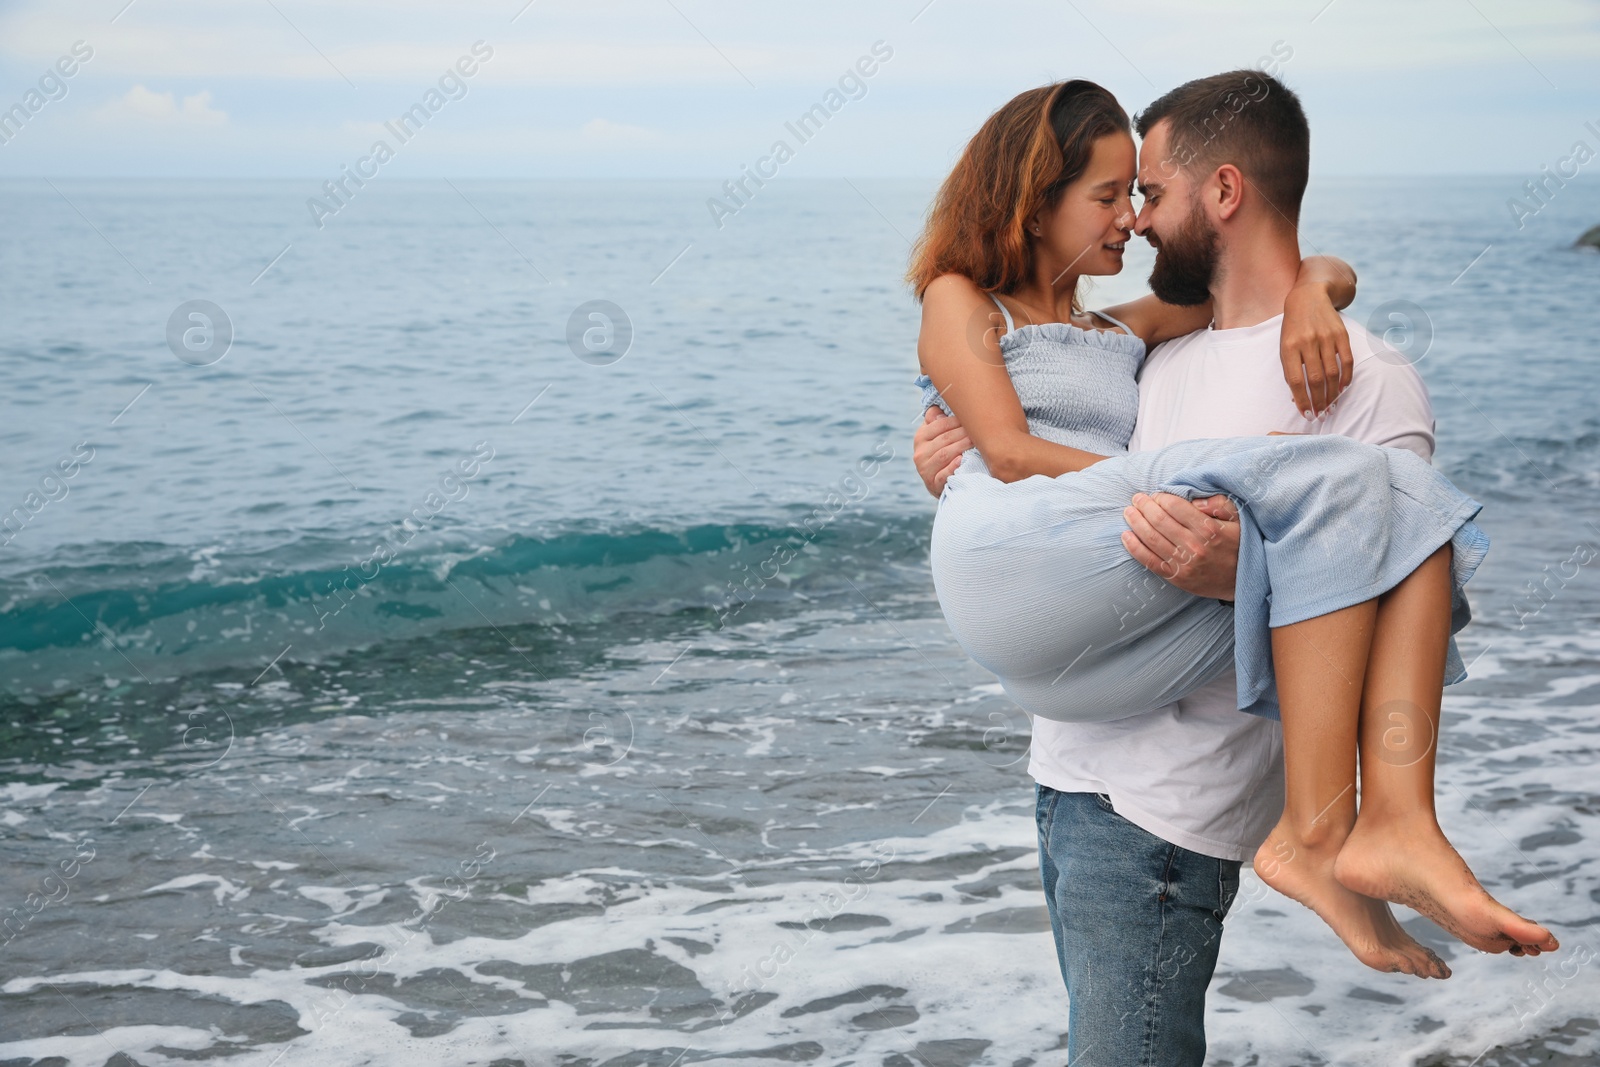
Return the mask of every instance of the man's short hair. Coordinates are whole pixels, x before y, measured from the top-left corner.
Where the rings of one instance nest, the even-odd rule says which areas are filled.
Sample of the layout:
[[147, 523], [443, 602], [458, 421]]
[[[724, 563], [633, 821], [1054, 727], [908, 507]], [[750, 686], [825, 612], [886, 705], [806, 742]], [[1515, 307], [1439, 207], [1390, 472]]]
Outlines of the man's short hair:
[[1159, 121], [1168, 120], [1170, 162], [1186, 169], [1200, 168], [1208, 172], [1231, 162], [1289, 224], [1297, 223], [1309, 172], [1309, 127], [1298, 96], [1276, 79], [1257, 70], [1241, 69], [1187, 82], [1155, 100], [1137, 116], [1136, 127], [1142, 139]]

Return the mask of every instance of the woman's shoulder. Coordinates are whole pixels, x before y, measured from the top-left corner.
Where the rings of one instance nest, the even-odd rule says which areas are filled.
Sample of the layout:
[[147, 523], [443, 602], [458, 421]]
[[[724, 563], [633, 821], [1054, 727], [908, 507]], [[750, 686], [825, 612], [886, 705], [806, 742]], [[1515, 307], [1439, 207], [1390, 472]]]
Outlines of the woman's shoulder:
[[963, 275], [951, 273], [940, 276], [929, 283], [922, 300], [922, 322], [925, 337], [930, 329], [936, 334], [971, 338], [975, 323], [982, 323], [977, 328], [980, 332], [999, 322], [1000, 312], [990, 294], [981, 289], [973, 280]]
[[948, 273], [939, 276], [929, 283], [924, 293], [924, 304], [935, 302], [943, 306], [954, 304], [970, 305], [989, 302], [989, 295], [970, 278], [960, 273]]

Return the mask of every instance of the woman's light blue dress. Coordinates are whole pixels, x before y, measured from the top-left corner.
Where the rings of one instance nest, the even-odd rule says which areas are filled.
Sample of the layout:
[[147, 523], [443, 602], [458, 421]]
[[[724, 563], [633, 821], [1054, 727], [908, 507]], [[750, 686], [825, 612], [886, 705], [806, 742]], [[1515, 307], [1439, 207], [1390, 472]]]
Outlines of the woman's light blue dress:
[[[1079, 472], [1004, 483], [990, 475], [977, 450], [968, 451], [940, 498], [929, 549], [935, 586], [947, 622], [969, 656], [999, 677], [1009, 695], [1028, 712], [1061, 721], [1104, 721], [1142, 713], [1175, 701], [1235, 664], [1240, 709], [1276, 719], [1269, 630], [1365, 601], [1394, 587], [1442, 545], [1453, 545], [1454, 634], [1471, 618], [1461, 589], [1487, 552], [1487, 536], [1471, 521], [1481, 507], [1412, 452], [1363, 444], [1341, 436], [1285, 436], [1195, 440], [1148, 452], [1126, 453], [1138, 408], [1137, 372], [1145, 353], [1143, 341], [1129, 334], [1085, 330], [1064, 322], [1010, 328], [999, 344], [1033, 436], [1110, 457]], [[1122, 512], [1135, 493], [1167, 492], [1190, 498], [1226, 493], [1239, 506], [1242, 529], [1234, 607], [1180, 592], [1133, 560], [1121, 544]], [[950, 410], [926, 375], [921, 375], [924, 405]], [[1444, 683], [1466, 676], [1452, 638]]]

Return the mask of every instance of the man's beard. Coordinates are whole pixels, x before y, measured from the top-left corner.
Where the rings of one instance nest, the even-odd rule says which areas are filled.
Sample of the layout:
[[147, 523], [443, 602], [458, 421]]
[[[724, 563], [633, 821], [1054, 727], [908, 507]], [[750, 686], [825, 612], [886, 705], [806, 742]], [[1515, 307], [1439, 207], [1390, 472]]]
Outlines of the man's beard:
[[1180, 306], [1200, 305], [1210, 299], [1210, 287], [1215, 275], [1218, 259], [1216, 230], [1210, 226], [1198, 204], [1194, 204], [1188, 217], [1176, 231], [1167, 237], [1158, 237], [1159, 244], [1154, 265], [1148, 282], [1155, 296], [1167, 303]]

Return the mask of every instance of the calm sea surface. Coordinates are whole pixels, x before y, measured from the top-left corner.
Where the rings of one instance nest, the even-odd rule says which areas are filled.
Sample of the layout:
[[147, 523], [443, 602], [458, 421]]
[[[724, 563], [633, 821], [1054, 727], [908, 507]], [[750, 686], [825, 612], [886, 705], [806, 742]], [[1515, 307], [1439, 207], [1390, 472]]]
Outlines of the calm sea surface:
[[[1025, 719], [953, 642], [934, 601], [925, 558], [933, 506], [911, 469], [917, 311], [899, 278], [932, 189], [920, 183], [775, 181], [718, 230], [704, 205], [716, 183], [382, 182], [315, 229], [304, 182], [4, 182], [0, 469], [0, 1062], [84, 1066], [188, 1062], [655, 1065], [704, 1061], [1017, 1066], [1061, 1061], [1066, 1009], [1037, 883]], [[1494, 548], [1470, 589], [1477, 619], [1460, 641], [1473, 677], [1448, 693], [1439, 790], [1440, 819], [1491, 889], [1555, 929], [1569, 950], [1534, 962], [1475, 955], [1412, 919], [1457, 971], [1433, 984], [1362, 970], [1315, 918], [1246, 876], [1210, 999], [1216, 1064], [1581, 1064], [1600, 1056], [1600, 784], [1600, 385], [1600, 256], [1569, 247], [1600, 215], [1600, 191], [1574, 182], [1519, 232], [1505, 203], [1524, 178], [1313, 183], [1304, 244], [1355, 263], [1362, 293], [1353, 311], [1417, 359], [1439, 416], [1439, 466], [1479, 501]], [[1092, 304], [1137, 294], [1151, 257], [1139, 242], [1124, 277], [1099, 282]]]

